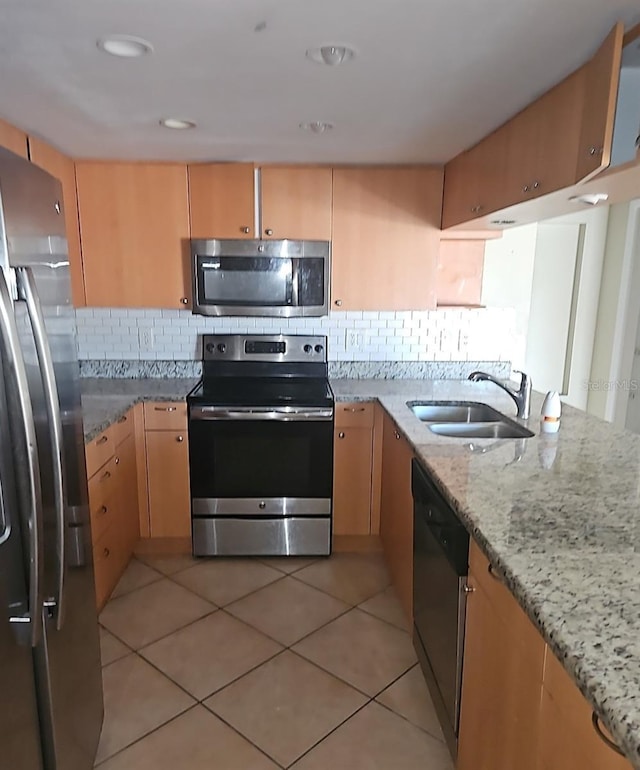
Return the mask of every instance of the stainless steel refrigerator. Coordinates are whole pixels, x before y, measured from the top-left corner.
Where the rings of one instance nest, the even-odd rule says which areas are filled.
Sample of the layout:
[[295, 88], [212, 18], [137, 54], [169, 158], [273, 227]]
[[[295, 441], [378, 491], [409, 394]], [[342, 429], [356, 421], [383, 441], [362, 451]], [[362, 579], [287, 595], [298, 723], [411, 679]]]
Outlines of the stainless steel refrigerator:
[[74, 316], [71, 301], [69, 267], [60, 184], [54, 178], [15, 154], [0, 150], [0, 770], [89, 770], [93, 765], [103, 714], [98, 627], [96, 613]]

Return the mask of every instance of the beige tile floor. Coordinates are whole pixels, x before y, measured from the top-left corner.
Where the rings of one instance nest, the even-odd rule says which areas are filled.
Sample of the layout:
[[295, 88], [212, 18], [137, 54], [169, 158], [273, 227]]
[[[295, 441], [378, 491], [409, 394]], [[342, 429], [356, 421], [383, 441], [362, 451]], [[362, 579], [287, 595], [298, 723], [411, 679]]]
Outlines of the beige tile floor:
[[411, 642], [406, 623], [380, 554], [336, 554], [326, 559], [223, 559], [197, 560], [182, 556], [133, 560], [100, 617], [105, 707], [105, 719], [96, 763], [103, 770], [274, 770], [291, 767], [302, 770], [452, 770], [452, 766]]

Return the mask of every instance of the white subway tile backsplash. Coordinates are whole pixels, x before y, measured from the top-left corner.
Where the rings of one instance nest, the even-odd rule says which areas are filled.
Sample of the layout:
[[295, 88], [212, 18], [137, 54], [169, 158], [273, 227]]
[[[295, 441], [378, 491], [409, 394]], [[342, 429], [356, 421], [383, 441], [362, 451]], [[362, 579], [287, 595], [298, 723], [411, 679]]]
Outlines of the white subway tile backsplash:
[[[515, 315], [513, 309], [454, 309], [427, 311], [378, 312], [370, 311], [336, 311], [323, 318], [278, 319], [274, 318], [208, 318], [191, 315], [191, 311], [107, 308], [84, 308], [76, 311], [79, 358], [86, 360], [198, 360], [201, 355], [200, 335], [204, 333], [289, 333], [326, 335], [328, 339], [328, 353], [330, 361], [411, 361], [492, 360], [511, 361], [522, 341], [514, 335]], [[153, 344], [150, 350], [140, 350], [139, 329], [153, 328]], [[363, 345], [348, 347], [348, 331], [355, 331], [363, 337]]]

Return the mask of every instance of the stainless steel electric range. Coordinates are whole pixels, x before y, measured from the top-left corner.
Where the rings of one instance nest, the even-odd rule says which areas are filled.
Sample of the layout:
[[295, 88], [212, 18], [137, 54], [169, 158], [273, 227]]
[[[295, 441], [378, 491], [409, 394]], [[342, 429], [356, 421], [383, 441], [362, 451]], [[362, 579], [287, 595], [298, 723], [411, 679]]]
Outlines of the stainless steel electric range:
[[203, 340], [203, 379], [187, 398], [189, 414], [189, 443], [193, 552], [197, 556], [220, 555], [325, 555], [331, 552], [332, 512], [334, 399], [327, 377], [326, 337], [282, 335], [204, 335]]

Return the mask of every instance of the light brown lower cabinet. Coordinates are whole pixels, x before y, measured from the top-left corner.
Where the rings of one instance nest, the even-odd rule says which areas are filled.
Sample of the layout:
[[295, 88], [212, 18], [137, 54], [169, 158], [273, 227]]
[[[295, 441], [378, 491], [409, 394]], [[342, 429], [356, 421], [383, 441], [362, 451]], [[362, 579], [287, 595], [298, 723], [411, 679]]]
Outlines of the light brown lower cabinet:
[[106, 602], [129, 562], [139, 535], [138, 491], [135, 436], [133, 428], [132, 409], [120, 421], [111, 426], [86, 447], [88, 479], [89, 503], [93, 548], [96, 600], [99, 609]]
[[144, 404], [147, 482], [149, 513], [149, 533], [151, 538], [186, 538], [191, 536], [187, 419], [186, 402], [149, 402]]
[[609, 770], [631, 770], [631, 764], [608, 746], [596, 732], [592, 723], [592, 709], [509, 591], [502, 582], [476, 544], [471, 542], [468, 585], [474, 590], [468, 596], [457, 770]]
[[333, 531], [335, 535], [369, 535], [371, 530], [373, 457], [374, 403], [337, 403], [335, 409], [333, 516]]
[[381, 499], [380, 512], [380, 533], [387, 565], [391, 574], [392, 581], [408, 620], [412, 621], [413, 587], [413, 502], [411, 490], [411, 463], [413, 456], [413, 451], [410, 445], [399, 432], [393, 420], [385, 412], [383, 420]]

